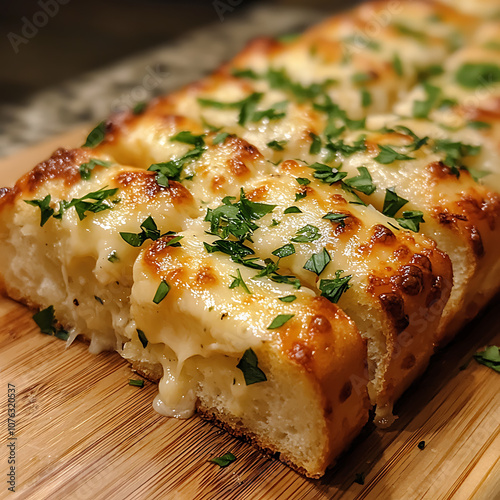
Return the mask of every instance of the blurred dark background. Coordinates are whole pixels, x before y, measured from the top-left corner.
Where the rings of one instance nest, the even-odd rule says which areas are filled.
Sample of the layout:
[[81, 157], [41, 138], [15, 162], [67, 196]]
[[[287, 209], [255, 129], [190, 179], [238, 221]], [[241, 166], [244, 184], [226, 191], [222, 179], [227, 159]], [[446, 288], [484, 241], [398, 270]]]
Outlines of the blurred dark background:
[[[195, 0], [173, 1], [151, 0], [17, 0], [13, 1], [0, 0], [0, 104], [12, 104], [20, 102], [34, 92], [59, 83], [91, 70], [97, 69], [160, 44], [186, 35], [190, 31], [203, 26], [224, 22], [235, 16], [245, 16], [245, 11], [256, 5], [258, 0]], [[267, 0], [265, 5], [274, 4], [295, 7], [316, 8], [326, 13], [353, 5], [356, 1], [344, 0]]]

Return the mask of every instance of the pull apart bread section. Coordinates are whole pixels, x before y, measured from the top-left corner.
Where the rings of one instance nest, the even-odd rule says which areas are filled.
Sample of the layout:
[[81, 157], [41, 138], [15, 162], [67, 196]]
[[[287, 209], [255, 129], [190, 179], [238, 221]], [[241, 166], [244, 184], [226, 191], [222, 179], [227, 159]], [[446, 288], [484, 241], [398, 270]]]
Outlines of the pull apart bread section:
[[[273, 453], [308, 477], [320, 477], [367, 423], [369, 407], [374, 406], [377, 425], [391, 425], [393, 404], [426, 367], [436, 347], [444, 344], [487, 303], [500, 286], [498, 164], [498, 109], [492, 106], [495, 84], [471, 106], [467, 89], [455, 74], [479, 52], [488, 58], [497, 30], [477, 17], [434, 2], [374, 2], [326, 21], [290, 43], [259, 39], [211, 76], [143, 107], [117, 115], [91, 132], [84, 148], [57, 151], [11, 187], [0, 190], [1, 286], [9, 296], [39, 309], [54, 307], [55, 317], [70, 333], [69, 344], [79, 334], [89, 339], [91, 352], [114, 348], [139, 372], [160, 385], [155, 410], [168, 416], [187, 417], [195, 411]], [[435, 90], [440, 82], [454, 97], [443, 103]], [[495, 80], [494, 61], [487, 59], [487, 74]], [[375, 18], [385, 19], [371, 35], [370, 27]], [[442, 74], [437, 75], [436, 66], [444, 63]]]

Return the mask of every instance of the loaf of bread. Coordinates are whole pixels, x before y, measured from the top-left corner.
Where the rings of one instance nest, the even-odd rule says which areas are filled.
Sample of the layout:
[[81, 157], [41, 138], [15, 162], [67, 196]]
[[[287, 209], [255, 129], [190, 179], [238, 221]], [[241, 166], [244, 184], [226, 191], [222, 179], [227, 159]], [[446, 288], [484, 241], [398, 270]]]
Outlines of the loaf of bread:
[[309, 477], [320, 477], [364, 427], [374, 406], [376, 423], [385, 428], [393, 422], [392, 404], [425, 369], [436, 347], [444, 345], [500, 289], [500, 171], [496, 158], [499, 152], [500, 110], [499, 23], [485, 19], [493, 7], [485, 0], [476, 14], [469, 1], [459, 3], [460, 11], [439, 2], [373, 2], [335, 17], [291, 40], [258, 39], [208, 78], [98, 124], [81, 148], [57, 151], [11, 187], [0, 189], [0, 286], [7, 295], [34, 308], [54, 308], [56, 320], [70, 332], [69, 344], [79, 335], [90, 341], [90, 351], [115, 350], [141, 374], [159, 384], [154, 409], [169, 417], [190, 417], [195, 411], [269, 452]]

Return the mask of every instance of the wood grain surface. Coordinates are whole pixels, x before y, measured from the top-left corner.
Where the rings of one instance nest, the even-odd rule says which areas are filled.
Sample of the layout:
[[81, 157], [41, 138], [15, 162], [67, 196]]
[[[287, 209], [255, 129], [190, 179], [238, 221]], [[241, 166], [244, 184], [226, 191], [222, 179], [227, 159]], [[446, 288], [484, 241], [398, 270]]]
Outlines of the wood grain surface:
[[[499, 296], [483, 314], [465, 328], [446, 350], [436, 355], [426, 373], [401, 399], [395, 410], [399, 418], [390, 430], [380, 430], [370, 425], [322, 480], [307, 480], [274, 459], [265, 457], [248, 445], [196, 417], [188, 420], [168, 419], [155, 413], [151, 404], [156, 392], [155, 385], [146, 380], [144, 388], [128, 386], [129, 378], [139, 378], [116, 353], [89, 354], [85, 343], [77, 341], [66, 349], [64, 341], [40, 333], [31, 318], [32, 311], [10, 300], [0, 298], [0, 420], [1, 429], [0, 474], [0, 498], [25, 499], [252, 499], [364, 499], [368, 500], [465, 499], [495, 500], [500, 498], [500, 374], [471, 360], [473, 353], [487, 345], [500, 344]], [[84, 133], [78, 130], [0, 162], [0, 185], [7, 185], [60, 144], [80, 144]], [[7, 398], [8, 383], [15, 386], [16, 488], [14, 493], [7, 490], [8, 455]], [[225, 469], [207, 461], [227, 452], [235, 453], [237, 460]], [[363, 485], [354, 481], [360, 475], [365, 476]], [[423, 451], [417, 446], [420, 441], [426, 441]]]

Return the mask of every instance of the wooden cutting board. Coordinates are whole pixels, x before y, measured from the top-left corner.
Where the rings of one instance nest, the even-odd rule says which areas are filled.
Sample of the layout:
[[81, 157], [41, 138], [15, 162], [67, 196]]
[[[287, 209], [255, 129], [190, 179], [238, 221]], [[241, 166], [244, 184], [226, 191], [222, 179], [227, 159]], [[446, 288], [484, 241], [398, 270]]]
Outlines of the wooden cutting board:
[[[395, 409], [399, 418], [390, 430], [380, 430], [370, 425], [323, 480], [307, 480], [276, 460], [265, 457], [248, 445], [196, 417], [189, 420], [168, 419], [155, 413], [151, 404], [156, 392], [155, 385], [146, 380], [144, 388], [128, 386], [129, 378], [139, 378], [116, 353], [106, 353], [95, 356], [88, 353], [86, 344], [77, 341], [66, 350], [64, 341], [41, 334], [31, 318], [32, 312], [25, 307], [7, 299], [0, 299], [0, 416], [2, 441], [0, 455], [0, 498], [27, 499], [215, 499], [374, 499], [382, 500], [445, 499], [500, 499], [500, 375], [470, 359], [475, 352], [486, 345], [500, 344], [500, 326], [497, 319], [500, 300], [498, 296], [486, 311], [463, 331], [445, 351], [437, 355], [420, 381], [408, 390]], [[83, 143], [84, 131], [79, 129], [0, 162], [0, 185], [8, 185], [59, 145], [71, 146]], [[15, 390], [15, 429], [10, 437], [7, 419], [8, 387]], [[11, 442], [15, 443], [15, 493], [8, 492], [9, 455]], [[226, 469], [206, 460], [231, 451], [238, 459]], [[420, 441], [426, 441], [423, 451], [417, 446]]]

